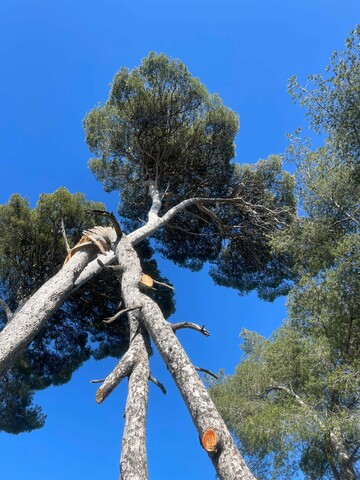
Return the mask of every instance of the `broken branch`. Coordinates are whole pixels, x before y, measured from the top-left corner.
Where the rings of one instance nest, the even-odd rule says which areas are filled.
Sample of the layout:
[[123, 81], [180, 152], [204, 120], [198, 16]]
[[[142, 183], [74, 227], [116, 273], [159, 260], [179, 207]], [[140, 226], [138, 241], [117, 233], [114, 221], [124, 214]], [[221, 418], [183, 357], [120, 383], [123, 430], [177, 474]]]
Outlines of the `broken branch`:
[[86, 210], [86, 212], [92, 214], [96, 214], [108, 217], [113, 225], [114, 228], [116, 233], [117, 239], [118, 240], [120, 240], [122, 236], [122, 230], [120, 225], [113, 212], [104, 211], [102, 210], [95, 209], [93, 210]]

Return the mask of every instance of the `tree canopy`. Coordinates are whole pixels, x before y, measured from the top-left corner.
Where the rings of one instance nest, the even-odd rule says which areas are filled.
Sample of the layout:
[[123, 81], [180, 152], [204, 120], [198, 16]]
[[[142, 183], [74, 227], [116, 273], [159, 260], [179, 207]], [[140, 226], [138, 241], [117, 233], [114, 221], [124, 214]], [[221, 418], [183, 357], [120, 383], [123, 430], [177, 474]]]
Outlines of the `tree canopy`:
[[[45, 418], [39, 407], [32, 404], [34, 391], [53, 385], [60, 385], [69, 381], [74, 371], [90, 358], [101, 359], [108, 356], [121, 357], [128, 346], [128, 330], [126, 320], [105, 325], [102, 321], [115, 311], [121, 299], [118, 278], [112, 273], [103, 273], [97, 278], [75, 291], [53, 316], [27, 349], [10, 372], [1, 379], [1, 416], [0, 429], [13, 433], [31, 430], [42, 426]], [[8, 203], [0, 206], [0, 228], [3, 233], [0, 239], [0, 285], [1, 297], [14, 313], [37, 289], [60, 269], [66, 257], [66, 248], [61, 225], [71, 246], [76, 245], [83, 231], [104, 222], [99, 216], [87, 213], [88, 209], [104, 209], [103, 204], [87, 201], [82, 193], [70, 194], [66, 189], [62, 188], [51, 194], [42, 194], [35, 208], [31, 209], [28, 200], [13, 194]], [[144, 242], [139, 246], [144, 272], [161, 281], [168, 281], [160, 276], [149, 242]], [[170, 290], [161, 286], [151, 294], [161, 305], [166, 317], [174, 311], [173, 294]], [[4, 311], [0, 309], [0, 320], [2, 326], [8, 321]]]
[[[254, 165], [230, 164], [235, 154], [234, 139], [238, 129], [238, 116], [223, 104], [218, 96], [209, 94], [204, 86], [192, 76], [180, 61], [170, 59], [163, 54], [150, 53], [138, 67], [130, 71], [124, 67], [115, 75], [108, 100], [104, 106], [95, 107], [85, 118], [86, 139], [89, 147], [98, 157], [89, 161], [90, 168], [102, 183], [106, 191], [120, 190], [119, 214], [126, 219], [129, 228], [139, 226], [144, 211], [150, 210], [151, 196], [147, 195], [149, 187], [158, 190], [163, 199], [159, 213], [163, 215], [181, 201], [193, 198], [198, 200], [191, 203], [155, 234], [156, 248], [163, 255], [179, 265], [198, 270], [208, 261], [212, 263], [211, 274], [217, 283], [239, 289], [243, 294], [256, 288], [261, 296], [271, 299], [287, 290], [288, 256], [270, 254], [268, 233], [280, 228], [292, 219], [294, 203], [292, 195], [293, 178], [283, 169], [280, 158], [273, 156]], [[211, 198], [221, 199], [211, 205]]]
[[359, 155], [360, 107], [359, 28], [347, 39], [347, 49], [342, 55], [334, 54], [326, 76], [311, 76], [308, 81], [314, 85], [312, 90], [300, 86], [294, 78], [290, 80], [290, 92], [294, 98], [301, 98], [311, 124], [318, 131], [326, 132], [324, 146], [312, 151], [308, 141], [302, 142], [299, 137], [293, 137], [287, 155], [297, 166], [297, 193], [303, 216], [272, 238], [275, 251], [289, 254], [293, 260], [292, 268], [296, 282], [288, 298], [289, 319], [268, 341], [253, 332], [242, 332], [244, 357], [233, 376], [228, 376], [210, 388], [214, 399], [251, 460], [260, 478], [294, 478], [299, 468], [308, 479], [330, 478], [343, 479], [355, 479], [358, 471], [359, 451], [359, 399], [360, 295], [359, 268], [360, 254]]

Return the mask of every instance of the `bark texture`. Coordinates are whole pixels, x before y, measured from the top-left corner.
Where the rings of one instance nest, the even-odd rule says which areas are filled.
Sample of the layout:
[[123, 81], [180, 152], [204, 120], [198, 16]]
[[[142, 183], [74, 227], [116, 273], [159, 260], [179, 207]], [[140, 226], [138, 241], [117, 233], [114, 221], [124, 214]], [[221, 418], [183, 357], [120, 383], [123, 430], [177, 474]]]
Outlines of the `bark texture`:
[[65, 266], [53, 277], [49, 280], [26, 301], [13, 315], [10, 322], [7, 323], [0, 334], [0, 375], [10, 369], [21, 353], [30, 343], [41, 329], [45, 323], [62, 304], [73, 291], [74, 284], [76, 279], [84, 268], [94, 256], [94, 249], [88, 247], [86, 250], [77, 252]]
[[139, 290], [139, 284], [141, 277], [141, 266], [136, 253], [132, 246], [131, 240], [123, 236], [116, 249], [117, 258], [123, 272], [122, 279], [122, 292], [125, 303], [128, 308], [142, 305], [140, 316], [144, 327], [148, 332], [159, 351], [177, 385], [188, 408], [189, 412], [201, 438], [205, 432], [211, 429], [215, 431], [218, 439], [218, 447], [216, 452], [209, 452], [208, 454], [221, 480], [254, 480], [253, 476], [239, 453], [227, 428], [193, 366], [176, 337], [171, 326], [164, 318], [157, 304]]

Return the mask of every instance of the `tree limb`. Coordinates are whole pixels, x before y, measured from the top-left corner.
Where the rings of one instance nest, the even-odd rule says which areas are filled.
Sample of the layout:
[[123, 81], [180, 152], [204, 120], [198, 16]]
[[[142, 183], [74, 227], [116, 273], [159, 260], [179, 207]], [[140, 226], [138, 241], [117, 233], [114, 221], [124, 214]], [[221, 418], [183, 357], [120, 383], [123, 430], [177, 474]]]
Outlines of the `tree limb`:
[[211, 334], [205, 329], [205, 325], [200, 326], [194, 323], [188, 322], [178, 322], [180, 323], [171, 324], [171, 328], [172, 328], [174, 332], [180, 329], [189, 328], [189, 329], [193, 329], [201, 333], [206, 336], [208, 336]]
[[154, 377], [150, 374], [149, 379], [152, 382], [159, 387], [161, 391], [162, 391], [165, 396], [167, 392], [163, 384], [160, 382]]
[[67, 252], [68, 253], [70, 253], [71, 249], [69, 244], [68, 241], [67, 237], [64, 223], [64, 219], [62, 217], [61, 219], [61, 230], [62, 234], [65, 244]]
[[114, 321], [122, 315], [126, 313], [135, 310], [140, 309], [143, 307], [140, 305], [132, 307], [131, 307], [121, 310], [111, 317], [109, 317], [103, 320], [103, 324], [104, 323], [108, 324], [113, 322]]
[[99, 388], [96, 393], [96, 402], [99, 404], [103, 402], [124, 378], [130, 374], [134, 367], [136, 362], [135, 351], [130, 347], [129, 349], [118, 363], [113, 370], [105, 379], [103, 383]]
[[216, 379], [220, 378], [217, 376], [219, 375], [217, 375], [210, 371], [210, 370], [195, 366], [194, 367], [196, 371], [200, 371], [209, 375], [215, 378]]

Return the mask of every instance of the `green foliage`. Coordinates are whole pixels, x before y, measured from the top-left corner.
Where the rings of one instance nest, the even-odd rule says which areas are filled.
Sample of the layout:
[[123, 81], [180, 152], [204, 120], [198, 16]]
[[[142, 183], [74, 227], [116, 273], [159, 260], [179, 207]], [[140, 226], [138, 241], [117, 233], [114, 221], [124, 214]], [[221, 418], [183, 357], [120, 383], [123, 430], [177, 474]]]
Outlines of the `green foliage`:
[[340, 55], [334, 53], [327, 75], [309, 77], [315, 86], [312, 90], [305, 89], [293, 78], [289, 86], [293, 98], [300, 98], [312, 126], [319, 132], [326, 133], [324, 146], [312, 152], [308, 141], [292, 137], [287, 155], [296, 165], [297, 191], [302, 217], [274, 235], [272, 240], [273, 250], [279, 255], [289, 255], [292, 260], [292, 271], [296, 282], [288, 298], [289, 320], [268, 340], [250, 332], [243, 332], [245, 356], [233, 376], [224, 377], [220, 383], [211, 387], [212, 395], [249, 458], [260, 478], [296, 478], [296, 472], [300, 469], [307, 479], [355, 478], [359, 462], [360, 432], [359, 428], [360, 380], [359, 372], [360, 326], [360, 280], [359, 276], [360, 254], [360, 183], [359, 166], [360, 96], [359, 27], [347, 41], [347, 51]]
[[229, 162], [234, 156], [234, 137], [238, 129], [238, 120], [236, 114], [224, 106], [218, 96], [209, 94], [204, 86], [188, 72], [187, 68], [179, 60], [171, 60], [163, 54], [150, 53], [142, 62], [140, 66], [130, 71], [124, 67], [115, 75], [108, 100], [105, 106], [92, 110], [85, 119], [86, 139], [90, 149], [100, 157], [90, 161], [90, 168], [103, 184], [106, 191], [120, 190], [122, 197], [121, 213], [126, 217], [136, 218], [137, 213], [133, 203], [143, 203], [144, 182], [150, 178], [155, 181], [160, 192], [167, 190], [180, 198], [198, 195], [207, 195], [209, 188], [213, 191], [219, 190], [227, 179]]
[[124, 67], [115, 75], [107, 103], [91, 111], [85, 119], [86, 139], [90, 149], [99, 157], [90, 161], [90, 167], [107, 191], [119, 189], [120, 193], [119, 213], [126, 219], [129, 229], [138, 226], [152, 203], [148, 194], [149, 181], [153, 182], [163, 198], [160, 216], [185, 199], [196, 197], [242, 198], [229, 204], [206, 205], [206, 210], [194, 204], [178, 214], [163, 228], [155, 234], [157, 250], [164, 256], [179, 265], [198, 270], [207, 262], [212, 263], [211, 274], [217, 283], [239, 289], [243, 294], [255, 288], [263, 298], [272, 299], [288, 289], [287, 279], [289, 271], [286, 264], [290, 256], [280, 254], [276, 258], [270, 253], [269, 233], [281, 228], [291, 220], [294, 205], [292, 195], [293, 182], [290, 176], [281, 170], [281, 159], [274, 156], [253, 166], [229, 164], [234, 155], [234, 138], [238, 129], [238, 116], [223, 104], [218, 96], [209, 94], [204, 86], [192, 76], [180, 61], [170, 59], [163, 54], [150, 53], [138, 67], [130, 71]]
[[[128, 328], [126, 320], [122, 320], [106, 325], [101, 321], [116, 311], [121, 300], [120, 287], [116, 274], [103, 273], [72, 294], [23, 353], [19, 361], [0, 382], [1, 399], [0, 412], [2, 419], [0, 428], [12, 433], [17, 433], [41, 427], [45, 420], [40, 408], [32, 405], [32, 398], [35, 391], [53, 385], [60, 385], [69, 381], [74, 371], [90, 358], [101, 359], [110, 356], [118, 358], [125, 352], [128, 345]], [[69, 243], [73, 247], [80, 238], [83, 230], [102, 223], [102, 217], [89, 215], [85, 209], [104, 209], [103, 204], [87, 201], [82, 193], [70, 194], [66, 189], [62, 188], [51, 194], [42, 194], [35, 208], [31, 209], [27, 200], [13, 194], [8, 203], [0, 206], [0, 228], [3, 233], [0, 239], [0, 294], [13, 311], [62, 267], [66, 254], [65, 244], [61, 231], [61, 220], [63, 220]], [[145, 241], [138, 248], [144, 271], [160, 281], [168, 281], [160, 276], [156, 263], [152, 258], [153, 251]], [[154, 295], [167, 317], [174, 311], [173, 293], [164, 287], [159, 287]], [[6, 321], [4, 312], [0, 309], [0, 328]]]

